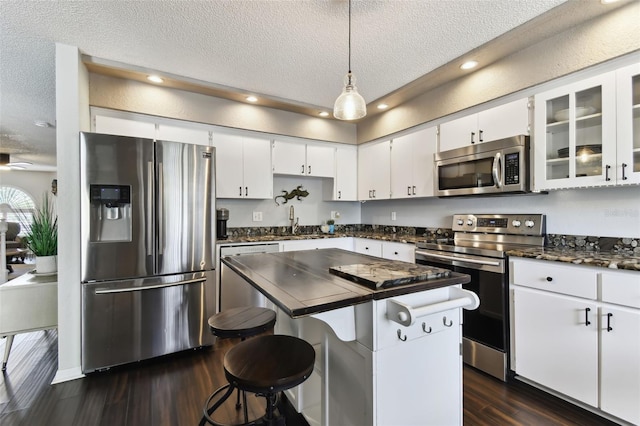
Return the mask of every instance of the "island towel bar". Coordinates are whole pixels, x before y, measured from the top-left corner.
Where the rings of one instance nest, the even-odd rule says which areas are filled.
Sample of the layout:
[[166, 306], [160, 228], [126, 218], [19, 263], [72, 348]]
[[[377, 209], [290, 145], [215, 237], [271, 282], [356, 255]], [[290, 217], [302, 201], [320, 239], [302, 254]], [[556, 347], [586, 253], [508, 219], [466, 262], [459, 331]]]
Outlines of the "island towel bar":
[[460, 307], [470, 310], [476, 309], [480, 303], [478, 296], [473, 292], [454, 287], [449, 288], [451, 298], [441, 302], [415, 307], [406, 304], [393, 299], [387, 300], [387, 318], [402, 325], [407, 326], [414, 324], [415, 320], [418, 318]]

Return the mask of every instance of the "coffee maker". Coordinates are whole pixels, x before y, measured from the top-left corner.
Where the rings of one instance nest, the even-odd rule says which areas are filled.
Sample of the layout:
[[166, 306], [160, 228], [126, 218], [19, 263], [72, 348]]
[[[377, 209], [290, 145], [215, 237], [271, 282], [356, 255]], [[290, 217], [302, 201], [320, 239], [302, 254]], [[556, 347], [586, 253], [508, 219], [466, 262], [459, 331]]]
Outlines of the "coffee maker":
[[217, 238], [222, 240], [228, 238], [227, 231], [227, 222], [229, 218], [229, 212], [227, 208], [221, 208], [216, 210], [217, 228]]

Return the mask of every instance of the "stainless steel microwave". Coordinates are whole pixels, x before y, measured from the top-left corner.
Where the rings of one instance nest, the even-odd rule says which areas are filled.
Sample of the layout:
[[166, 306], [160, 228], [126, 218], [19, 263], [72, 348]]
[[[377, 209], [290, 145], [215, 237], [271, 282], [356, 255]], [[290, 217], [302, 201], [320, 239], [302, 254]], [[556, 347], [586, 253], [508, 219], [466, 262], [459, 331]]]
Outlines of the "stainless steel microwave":
[[434, 154], [435, 164], [435, 192], [438, 197], [491, 194], [498, 195], [510, 193], [525, 193], [530, 192], [530, 147], [529, 136], [520, 135], [499, 140], [477, 144]]

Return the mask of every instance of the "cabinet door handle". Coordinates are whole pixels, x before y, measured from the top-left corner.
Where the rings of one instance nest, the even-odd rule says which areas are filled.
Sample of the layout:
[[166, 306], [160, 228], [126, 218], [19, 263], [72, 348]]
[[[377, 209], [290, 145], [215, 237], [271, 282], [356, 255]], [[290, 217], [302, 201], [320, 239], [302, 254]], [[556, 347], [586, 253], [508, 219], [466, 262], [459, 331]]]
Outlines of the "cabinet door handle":
[[309, 164], [308, 169], [308, 173], [310, 176], [311, 172], [311, 167]]
[[551, 282], [553, 281], [553, 278], [549, 276], [547, 276], [546, 279], [546, 281]]
[[625, 170], [627, 166], [627, 164], [626, 163], [622, 163], [622, 180], [627, 180], [627, 178], [625, 174]]
[[475, 132], [471, 132], [471, 144], [474, 144], [475, 142], [474, 140]]
[[304, 163], [301, 167], [301, 174], [304, 174], [305, 172], [305, 170]]
[[585, 325], [588, 326], [591, 324], [591, 323], [588, 316], [591, 309], [587, 307], [586, 309], [585, 307]]
[[411, 188], [409, 185], [407, 188], [407, 195], [411, 195]]
[[400, 254], [396, 251], [394, 253], [394, 255], [398, 256], [396, 255]]
[[416, 186], [413, 186], [412, 189], [412, 195], [416, 195]]
[[483, 130], [480, 130], [479, 133], [479, 142], [483, 142]]
[[338, 199], [341, 199], [341, 192], [339, 189], [338, 194]]
[[376, 198], [376, 192], [375, 188], [372, 192], [373, 194], [373, 198]]
[[248, 187], [249, 186], [245, 187], [245, 196], [248, 196]]
[[606, 165], [605, 168], [605, 179], [606, 181], [610, 181], [611, 180], [609, 176], [609, 170], [611, 167], [610, 165]]
[[369, 190], [369, 198], [372, 198], [372, 190]]
[[242, 196], [242, 188], [240, 185], [239, 190], [239, 196]]
[[613, 315], [612, 313], [607, 313], [607, 329], [606, 327], [607, 332], [611, 332], [613, 329], [610, 322]]

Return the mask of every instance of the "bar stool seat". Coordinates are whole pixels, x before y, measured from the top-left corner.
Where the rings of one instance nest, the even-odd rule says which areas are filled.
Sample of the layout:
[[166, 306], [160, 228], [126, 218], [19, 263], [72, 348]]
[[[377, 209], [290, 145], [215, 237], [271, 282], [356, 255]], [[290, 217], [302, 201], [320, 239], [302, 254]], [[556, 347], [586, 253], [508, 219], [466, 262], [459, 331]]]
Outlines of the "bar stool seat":
[[[209, 416], [237, 389], [266, 397], [267, 403], [265, 416], [258, 420], [244, 424], [280, 426], [285, 424], [284, 418], [278, 415], [276, 406], [277, 397], [280, 392], [296, 386], [302, 383], [309, 377], [313, 370], [315, 361], [315, 351], [309, 343], [296, 337], [281, 335], [270, 335], [253, 338], [240, 343], [229, 350], [225, 356], [223, 364], [226, 378], [230, 383], [220, 388], [208, 398], [200, 425], [207, 423], [217, 425]], [[209, 408], [212, 400], [225, 390], [225, 394]]]
[[229, 309], [211, 316], [208, 320], [211, 333], [215, 336], [222, 338], [239, 338], [243, 339], [257, 335], [269, 330], [273, 329], [276, 321], [276, 314], [272, 309], [257, 307], [239, 307]]

